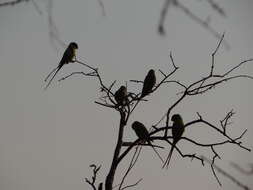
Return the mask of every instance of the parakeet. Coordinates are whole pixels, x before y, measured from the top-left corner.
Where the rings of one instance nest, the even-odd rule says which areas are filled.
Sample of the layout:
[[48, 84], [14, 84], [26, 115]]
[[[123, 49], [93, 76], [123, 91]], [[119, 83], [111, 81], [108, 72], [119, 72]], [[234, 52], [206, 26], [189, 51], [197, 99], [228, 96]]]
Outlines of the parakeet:
[[162, 162], [163, 163], [164, 163], [163, 159], [161, 157], [154, 147], [151, 142], [152, 140], [150, 138], [149, 133], [145, 126], [140, 122], [136, 121], [132, 123], [132, 128], [135, 132], [138, 138], [143, 141], [148, 143], [153, 149]]
[[141, 97], [142, 98], [150, 93], [156, 82], [156, 80], [155, 71], [152, 69], [150, 69], [144, 80], [143, 86], [142, 90]]
[[63, 66], [64, 65], [75, 61], [72, 59], [74, 59], [76, 55], [76, 51], [78, 48], [78, 47], [77, 43], [73, 42], [71, 42], [65, 51], [61, 60], [57, 67], [50, 72], [46, 78], [45, 81], [46, 82], [49, 77], [50, 77], [53, 72], [55, 72], [53, 76], [45, 88], [46, 90], [47, 88], [50, 84], [53, 79], [59, 71]]
[[174, 114], [171, 119], [172, 122], [173, 120], [172, 130], [172, 134], [173, 140], [172, 144], [171, 149], [165, 162], [163, 166], [164, 169], [165, 165], [168, 169], [169, 164], [172, 154], [173, 151], [176, 144], [180, 139], [181, 138], [183, 133], [184, 133], [184, 129], [185, 129], [182, 117], [178, 114]]
[[115, 92], [114, 97], [118, 105], [122, 105], [126, 104], [127, 98], [127, 88], [124, 86], [122, 86]]
[[150, 145], [151, 143], [151, 141], [149, 137], [149, 133], [145, 126], [140, 122], [136, 121], [132, 123], [132, 128], [135, 132], [138, 138], [141, 140], [148, 142]]

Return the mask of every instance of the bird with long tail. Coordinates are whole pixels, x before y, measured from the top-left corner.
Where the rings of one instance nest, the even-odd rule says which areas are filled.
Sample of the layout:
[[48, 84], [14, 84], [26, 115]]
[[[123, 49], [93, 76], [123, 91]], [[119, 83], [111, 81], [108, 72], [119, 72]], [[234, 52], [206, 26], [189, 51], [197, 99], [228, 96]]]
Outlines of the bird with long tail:
[[78, 48], [78, 47], [77, 43], [73, 42], [71, 42], [68, 46], [63, 55], [61, 60], [56, 68], [55, 68], [49, 73], [45, 79], [45, 82], [47, 82], [47, 81], [52, 74], [54, 73], [53, 77], [50, 80], [44, 89], [46, 90], [51, 83], [54, 78], [61, 68], [66, 64], [67, 64], [71, 62], [72, 62], [76, 61], [74, 60], [76, 56], [76, 51]]
[[173, 140], [170, 151], [164, 164], [162, 168], [164, 168], [166, 165], [167, 170], [168, 168], [173, 151], [175, 147], [175, 146], [181, 138], [183, 133], [184, 133], [185, 128], [184, 125], [182, 117], [178, 114], [174, 114], [171, 119], [172, 122], [173, 120], [172, 131], [172, 136]]
[[152, 144], [151, 141], [149, 133], [145, 126], [141, 122], [137, 121], [136, 121], [132, 123], [132, 128], [135, 132], [137, 136], [140, 140], [148, 143], [152, 148], [162, 162], [163, 164], [164, 162], [163, 160]]

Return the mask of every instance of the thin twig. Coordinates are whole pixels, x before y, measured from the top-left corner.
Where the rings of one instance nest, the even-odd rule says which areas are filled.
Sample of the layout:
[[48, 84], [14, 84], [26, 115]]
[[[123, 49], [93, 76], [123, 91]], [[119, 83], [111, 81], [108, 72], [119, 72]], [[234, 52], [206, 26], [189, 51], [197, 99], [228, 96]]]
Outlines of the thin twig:
[[14, 1], [9, 1], [1, 3], [0, 2], [0, 7], [8, 6], [12, 6], [23, 2], [27, 2], [31, 0], [12, 0]]
[[221, 16], [226, 17], [226, 14], [223, 8], [221, 8], [221, 6], [216, 2], [213, 1], [215, 0], [207, 0], [207, 1], [214, 10], [221, 15]]
[[253, 175], [253, 164], [249, 164], [249, 166], [251, 168], [246, 168], [251, 170], [249, 170], [243, 169], [241, 166], [233, 162], [231, 162], [230, 165], [232, 165], [235, 169], [244, 174], [248, 176]]
[[104, 16], [106, 16], [106, 10], [105, 12], [104, 2], [103, 4], [102, 0], [97, 0], [99, 4], [100, 8], [101, 7], [103, 17]]
[[141, 152], [142, 147], [140, 146], [136, 147], [136, 148], [133, 155], [128, 168], [127, 169], [123, 177], [119, 186], [119, 190], [121, 190], [124, 182], [127, 176], [131, 170], [137, 162], [138, 159]]
[[93, 175], [91, 180], [90, 180], [87, 178], [85, 178], [85, 181], [94, 189], [92, 190], [96, 190], [95, 181], [96, 183], [97, 174], [101, 167], [102, 166], [98, 166], [98, 168], [95, 164], [91, 164], [90, 167], [91, 168], [93, 169]]
[[122, 190], [132, 187], [137, 186], [142, 180], [142, 178], [140, 179], [135, 183], [131, 185], [126, 186], [121, 189]]
[[222, 169], [215, 164], [209, 159], [204, 156], [201, 157], [210, 164], [215, 169], [220, 173], [229, 179], [234, 183], [240, 187], [241, 188], [245, 190], [250, 190], [250, 188], [239, 181], [234, 177], [227, 172]]

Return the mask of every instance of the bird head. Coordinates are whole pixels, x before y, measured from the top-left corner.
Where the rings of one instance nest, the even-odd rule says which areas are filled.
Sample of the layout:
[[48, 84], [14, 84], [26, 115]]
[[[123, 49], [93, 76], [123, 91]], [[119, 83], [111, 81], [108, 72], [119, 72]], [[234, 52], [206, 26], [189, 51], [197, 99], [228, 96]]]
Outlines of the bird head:
[[78, 46], [76, 42], [72, 42], [69, 44], [69, 48], [70, 47], [74, 49], [78, 49]]
[[134, 130], [138, 129], [139, 126], [143, 125], [143, 124], [137, 121], [136, 121], [132, 123], [132, 129]]
[[171, 119], [171, 121], [176, 122], [178, 121], [182, 121], [182, 117], [178, 114], [174, 114]]
[[150, 69], [148, 74], [152, 74], [155, 75], [155, 71], [152, 69]]
[[124, 92], [124, 94], [127, 94], [127, 88], [126, 87], [122, 85], [119, 90], [122, 92]]

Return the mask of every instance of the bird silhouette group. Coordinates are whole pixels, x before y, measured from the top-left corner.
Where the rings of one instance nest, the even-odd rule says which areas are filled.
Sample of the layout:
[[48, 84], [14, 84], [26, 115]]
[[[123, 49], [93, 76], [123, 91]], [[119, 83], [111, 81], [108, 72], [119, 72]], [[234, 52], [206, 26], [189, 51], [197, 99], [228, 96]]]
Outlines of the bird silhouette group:
[[[147, 129], [144, 124], [138, 121], [134, 121], [132, 124], [132, 128], [135, 132], [138, 138], [140, 143], [144, 143], [147, 142], [149, 146], [151, 146], [163, 163], [162, 169], [163, 168], [168, 168], [173, 151], [176, 145], [181, 138], [184, 132], [184, 125], [182, 117], [178, 114], [174, 114], [171, 119], [173, 123], [172, 128], [172, 139], [171, 148], [169, 153], [165, 161], [165, 163], [163, 160], [152, 144], [152, 140]], [[154, 89], [156, 82], [156, 78], [154, 69], [150, 69], [145, 78], [143, 84], [142, 91], [140, 97], [138, 101], [151, 93]], [[114, 97], [118, 105], [124, 106], [128, 101], [127, 96], [127, 88], [124, 86], [122, 86], [115, 92]]]
[[[172, 139], [171, 148], [169, 153], [165, 161], [164, 161], [151, 142], [154, 141], [153, 140], [144, 124], [138, 121], [134, 121], [132, 124], [132, 128], [137, 135], [139, 144], [147, 143], [155, 152], [163, 164], [162, 168], [168, 168], [172, 155], [174, 149], [176, 145], [181, 138], [184, 132], [184, 125], [182, 117], [178, 114], [174, 114], [171, 119], [173, 123], [172, 128]], [[66, 49], [57, 67], [50, 72], [45, 79], [46, 83], [50, 76], [54, 73], [54, 74], [46, 85], [45, 89], [47, 89], [56, 75], [64, 65], [70, 63], [75, 62], [76, 58], [76, 51], [78, 48], [77, 42], [71, 42]], [[156, 89], [154, 89], [156, 82], [156, 78], [154, 69], [150, 69], [147, 74], [143, 82], [142, 90], [140, 96], [136, 98], [137, 102], [135, 107], [141, 99], [145, 97], [151, 93]], [[116, 107], [123, 107], [129, 103], [127, 90], [126, 86], [122, 85], [114, 94], [114, 98], [116, 102]]]
[[142, 142], [147, 142], [149, 146], [150, 145], [161, 160], [162, 160], [163, 164], [162, 168], [168, 168], [171, 157], [174, 149], [176, 145], [181, 138], [184, 132], [184, 125], [182, 117], [178, 114], [174, 114], [171, 119], [173, 123], [172, 128], [172, 139], [173, 139], [170, 151], [165, 161], [165, 163], [163, 160], [152, 144], [152, 142], [151, 144], [152, 139], [149, 134], [148, 130], [146, 129], [145, 125], [138, 121], [134, 121], [132, 124], [132, 128], [135, 132], [141, 143]]

